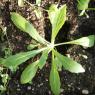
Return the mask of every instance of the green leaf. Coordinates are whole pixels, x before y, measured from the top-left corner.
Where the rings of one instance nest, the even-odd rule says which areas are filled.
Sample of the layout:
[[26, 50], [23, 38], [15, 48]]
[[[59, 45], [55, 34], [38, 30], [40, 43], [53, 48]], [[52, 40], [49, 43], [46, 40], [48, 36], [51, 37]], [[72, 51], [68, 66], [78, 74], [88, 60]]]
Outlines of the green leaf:
[[79, 38], [81, 39], [74, 40], [66, 43], [69, 44], [75, 44], [87, 47], [92, 47], [94, 45], [95, 41], [95, 35], [90, 35], [90, 36]]
[[53, 5], [55, 4], [51, 5], [51, 6], [48, 12], [49, 16], [52, 26], [52, 42], [54, 42], [55, 38], [57, 35], [61, 27], [62, 27], [66, 20], [66, 5], [61, 6], [58, 10], [57, 5]]
[[37, 71], [38, 67], [38, 65], [39, 61], [37, 59], [37, 61], [32, 63], [26, 67], [24, 71], [22, 72], [20, 80], [22, 84], [24, 84], [30, 82], [34, 77]]
[[88, 3], [89, 5], [90, 0], [78, 0], [78, 10], [86, 10], [88, 7]]
[[16, 26], [23, 31], [27, 33], [34, 39], [39, 42], [45, 44], [46, 46], [48, 42], [43, 38], [39, 35], [37, 31], [32, 24], [31, 24], [23, 17], [17, 13], [13, 12], [11, 12], [11, 19]]
[[87, 10], [88, 8], [88, 7], [90, 0], [78, 0], [78, 6], [77, 4], [78, 10], [82, 10], [80, 14], [78, 15], [81, 16], [85, 13], [86, 8]]
[[39, 64], [38, 65], [41, 70], [45, 64], [48, 57], [48, 53], [50, 52], [49, 48], [48, 50], [43, 51], [42, 55], [39, 61]]
[[72, 59], [62, 55], [56, 51], [54, 49], [54, 53], [56, 57], [58, 57], [59, 60], [65, 69], [73, 73], [80, 73], [85, 72], [84, 68], [78, 63], [77, 62], [72, 60]]
[[52, 66], [50, 74], [50, 83], [51, 89], [55, 95], [59, 95], [60, 93], [60, 86], [61, 86], [59, 74], [57, 70], [56, 64], [53, 63]]
[[55, 57], [54, 61], [54, 65], [55, 63], [59, 71], [63, 70], [62, 69], [62, 65], [60, 61], [57, 57]]
[[32, 57], [33, 57], [37, 54], [46, 49], [44, 48], [42, 48], [42, 49], [30, 51], [28, 52], [19, 53], [15, 55], [13, 55], [3, 60], [2, 61], [0, 64], [1, 64], [7, 67], [11, 68], [15, 68], [19, 65], [26, 61]]
[[18, 6], [23, 7], [24, 7], [24, 0], [18, 0]]

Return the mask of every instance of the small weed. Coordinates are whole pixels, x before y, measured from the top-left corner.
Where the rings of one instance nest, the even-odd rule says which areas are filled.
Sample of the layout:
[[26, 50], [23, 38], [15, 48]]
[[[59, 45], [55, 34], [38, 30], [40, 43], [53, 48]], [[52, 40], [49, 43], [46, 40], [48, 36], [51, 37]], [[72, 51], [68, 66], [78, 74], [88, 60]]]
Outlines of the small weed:
[[[50, 76], [49, 81], [50, 79], [50, 84], [52, 92], [56, 95], [58, 95], [60, 94], [60, 90], [61, 84], [59, 75], [58, 70], [59, 66], [61, 69], [63, 68], [73, 73], [81, 73], [85, 72], [84, 68], [78, 63], [70, 58], [67, 57], [59, 53], [56, 49], [56, 47], [60, 45], [73, 44], [79, 45], [87, 47], [92, 47], [94, 44], [95, 40], [95, 36], [94, 35], [86, 36], [88, 37], [83, 37], [79, 39], [67, 42], [60, 43], [56, 44], [55, 41], [57, 35], [59, 31], [62, 27], [64, 24], [66, 20], [66, 10], [67, 6], [66, 5], [62, 5], [62, 6], [58, 8], [58, 6], [54, 4], [48, 9], [50, 10], [47, 10], [51, 24], [52, 24], [52, 29], [51, 42], [49, 42], [40, 36], [37, 31], [32, 24], [31, 24], [23, 17], [17, 13], [13, 12], [11, 12], [11, 19], [16, 26], [24, 32], [28, 33], [31, 37], [37, 41], [42, 47], [39, 49], [31, 50], [27, 52], [24, 52], [9, 56], [8, 58], [2, 58], [2, 61], [0, 63], [1, 64], [6, 67], [10, 68], [11, 69], [15, 69], [21, 64], [40, 53], [42, 54], [40, 58], [36, 61], [28, 65], [22, 73], [21, 76], [20, 80], [22, 84], [29, 83], [34, 77], [35, 76], [38, 69], [38, 68], [41, 69], [45, 66], [46, 61], [48, 57], [48, 55], [51, 51], [52, 57], [52, 63], [51, 67]], [[32, 47], [38, 46], [38, 44], [36, 45], [32, 44]]]

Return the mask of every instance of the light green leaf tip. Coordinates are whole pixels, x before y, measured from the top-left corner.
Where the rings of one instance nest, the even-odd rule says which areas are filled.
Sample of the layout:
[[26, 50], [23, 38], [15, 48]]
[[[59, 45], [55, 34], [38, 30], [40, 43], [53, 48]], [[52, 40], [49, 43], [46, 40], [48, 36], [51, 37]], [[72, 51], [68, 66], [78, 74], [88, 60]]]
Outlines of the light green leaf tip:
[[90, 47], [94, 46], [95, 40], [95, 35], [90, 35], [90, 36], [79, 38], [81, 39], [74, 40], [66, 43], [71, 44], [75, 44], [80, 45], [86, 47]]
[[60, 61], [64, 68], [65, 69], [73, 73], [81, 73], [85, 72], [84, 68], [78, 63], [70, 58], [67, 57], [62, 55], [56, 51], [54, 49], [54, 53], [57, 58], [58, 56], [59, 61]]
[[62, 6], [58, 8], [58, 5], [56, 5], [52, 4], [49, 10], [48, 9], [49, 18], [51, 22], [52, 26], [52, 42], [54, 42], [55, 38], [57, 35], [59, 31], [65, 22], [66, 20], [66, 5], [62, 5]]

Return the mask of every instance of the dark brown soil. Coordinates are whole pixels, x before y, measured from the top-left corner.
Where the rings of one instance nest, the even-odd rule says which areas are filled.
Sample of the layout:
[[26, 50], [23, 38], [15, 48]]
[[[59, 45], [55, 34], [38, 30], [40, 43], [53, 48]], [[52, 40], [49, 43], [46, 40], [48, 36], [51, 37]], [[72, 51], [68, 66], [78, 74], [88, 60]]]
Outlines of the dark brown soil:
[[[12, 51], [12, 54], [15, 54], [19, 52], [26, 51], [27, 51], [27, 45], [33, 42], [33, 39], [27, 35], [28, 34], [22, 32], [14, 26], [14, 25], [10, 19], [10, 13], [11, 11], [20, 13], [22, 15], [32, 23], [38, 31], [40, 35], [44, 37], [49, 41], [50, 41], [51, 31], [51, 26], [49, 20], [45, 17], [47, 17], [47, 13], [42, 10], [43, 12], [43, 16], [39, 19], [37, 18], [33, 12], [33, 9], [30, 10], [30, 6], [26, 4], [27, 5], [23, 8], [19, 8], [17, 5], [17, 0], [16, 0], [9, 2], [10, 1], [5, 2], [1, 2], [2, 0], [0, 2], [0, 11], [1, 17], [0, 28], [3, 27], [7, 27], [7, 36], [5, 35], [3, 36], [3, 40], [0, 36], [0, 56], [3, 57], [4, 57], [4, 51], [2, 51], [3, 45], [4, 45], [7, 47], [11, 47]], [[62, 82], [61, 89], [61, 95], [85, 95], [84, 91], [88, 92], [87, 95], [95, 95], [95, 46], [91, 48], [87, 48], [75, 45], [67, 45], [65, 46], [61, 46], [57, 48], [60, 53], [71, 57], [73, 59], [80, 63], [85, 68], [86, 72], [82, 74], [73, 74], [67, 71], [63, 70], [60, 72], [61, 84]], [[87, 12], [90, 17], [91, 18], [86, 18], [85, 16], [81, 17], [78, 17], [77, 4], [76, 0], [60, 0], [59, 6], [66, 3], [68, 7], [68, 10], [67, 15], [69, 19], [62, 28], [59, 33], [56, 39], [56, 43], [67, 41], [94, 34], [95, 36], [95, 12], [93, 11], [89, 11]], [[44, 68], [43, 69], [38, 71], [35, 78], [33, 79], [33, 83], [31, 84], [20, 85], [20, 77], [21, 73], [28, 64], [30, 64], [30, 63], [32, 59], [29, 60], [22, 65], [20, 65], [18, 70], [17, 71], [13, 73], [14, 72], [9, 71], [9, 74], [11, 78], [9, 82], [7, 87], [7, 91], [2, 94], [3, 95], [53, 95], [50, 89], [49, 82], [49, 75], [51, 66], [50, 56], [49, 54], [49, 58]], [[48, 6], [52, 3], [59, 3], [54, 1], [58, 1], [56, 0], [44, 0], [41, 6], [44, 8], [48, 8]], [[89, 6], [94, 7], [95, 5], [95, 0], [93, 0], [90, 4]], [[36, 3], [32, 0], [27, 0], [31, 3]]]

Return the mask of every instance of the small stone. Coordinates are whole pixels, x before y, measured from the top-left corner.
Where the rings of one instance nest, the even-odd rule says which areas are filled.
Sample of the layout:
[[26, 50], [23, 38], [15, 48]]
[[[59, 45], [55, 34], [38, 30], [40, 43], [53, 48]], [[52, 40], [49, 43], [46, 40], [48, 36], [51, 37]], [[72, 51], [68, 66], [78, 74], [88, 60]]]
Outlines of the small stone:
[[66, 54], [68, 58], [70, 58], [70, 54]]
[[32, 90], [34, 91], [34, 87]]
[[31, 86], [29, 86], [28, 85], [27, 90], [31, 90]]
[[51, 91], [47, 92], [50, 94], [48, 95], [51, 95]]
[[38, 87], [40, 87], [40, 84], [38, 84]]
[[84, 55], [81, 56], [86, 59], [88, 58], [88, 56]]
[[68, 83], [68, 87], [71, 87], [70, 83], [69, 85]]
[[21, 91], [21, 89], [19, 88], [17, 88], [17, 91]]
[[47, 81], [48, 81], [47, 77], [46, 80]]
[[78, 90], [80, 90], [80, 87], [77, 87]]
[[39, 85], [42, 86], [44, 84], [42, 83]]
[[61, 94], [64, 90], [65, 89], [60, 89]]
[[82, 90], [82, 94], [87, 95], [89, 94], [89, 91], [87, 89], [83, 89], [85, 90]]
[[17, 86], [18, 87], [20, 87], [19, 83]]

